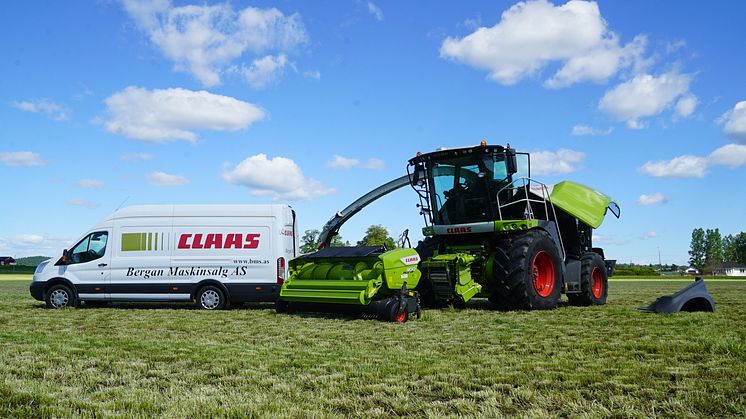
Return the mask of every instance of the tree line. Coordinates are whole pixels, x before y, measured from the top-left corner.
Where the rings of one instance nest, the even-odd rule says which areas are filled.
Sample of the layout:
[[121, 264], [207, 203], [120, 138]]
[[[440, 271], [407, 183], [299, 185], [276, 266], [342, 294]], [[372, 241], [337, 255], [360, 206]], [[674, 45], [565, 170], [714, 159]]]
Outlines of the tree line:
[[689, 255], [690, 257], [689, 262], [691, 266], [702, 272], [710, 270], [718, 264], [724, 262], [732, 262], [746, 264], [746, 233], [742, 232], [737, 234], [729, 235], [723, 237], [718, 229], [711, 229], [695, 228], [692, 233]]
[[[388, 249], [392, 249], [396, 247], [396, 243], [394, 239], [388, 235], [387, 229], [381, 225], [372, 225], [368, 227], [363, 238], [355, 244], [358, 246], [377, 246], [384, 245]], [[321, 231], [314, 229], [305, 231], [301, 239], [300, 249], [301, 253], [308, 253], [315, 252], [318, 248], [318, 238]], [[350, 246], [351, 242], [343, 240], [341, 236], [336, 235], [332, 238], [331, 247], [346, 246]]]

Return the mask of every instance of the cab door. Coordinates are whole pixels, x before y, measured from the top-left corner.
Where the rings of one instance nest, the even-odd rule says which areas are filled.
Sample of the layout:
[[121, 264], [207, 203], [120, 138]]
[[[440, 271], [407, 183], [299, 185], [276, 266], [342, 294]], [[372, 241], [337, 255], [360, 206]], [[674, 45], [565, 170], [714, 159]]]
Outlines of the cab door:
[[107, 229], [102, 229], [89, 234], [77, 243], [69, 252], [69, 262], [62, 267], [65, 277], [75, 285], [80, 300], [105, 300], [109, 298], [111, 246], [108, 246], [111, 230]]

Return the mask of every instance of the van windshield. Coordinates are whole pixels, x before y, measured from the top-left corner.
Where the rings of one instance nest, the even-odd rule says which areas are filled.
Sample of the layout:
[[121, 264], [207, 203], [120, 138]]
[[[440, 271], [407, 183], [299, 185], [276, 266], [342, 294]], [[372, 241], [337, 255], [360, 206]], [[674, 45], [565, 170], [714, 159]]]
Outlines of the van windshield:
[[104, 231], [102, 232], [95, 232], [88, 235], [74, 246], [71, 252], [71, 264], [84, 263], [100, 258], [104, 255], [108, 239], [108, 232]]

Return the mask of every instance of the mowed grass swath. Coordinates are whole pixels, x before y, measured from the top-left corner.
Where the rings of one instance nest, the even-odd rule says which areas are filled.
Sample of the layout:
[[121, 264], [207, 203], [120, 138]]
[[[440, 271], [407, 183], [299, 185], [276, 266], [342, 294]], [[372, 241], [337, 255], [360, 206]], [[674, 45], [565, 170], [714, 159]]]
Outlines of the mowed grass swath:
[[746, 416], [746, 282], [714, 282], [707, 285], [718, 304], [717, 312], [662, 315], [637, 311], [637, 307], [682, 287], [682, 282], [611, 282], [608, 305], [592, 307], [563, 306], [553, 311], [494, 311], [486, 300], [474, 300], [464, 309], [425, 310], [422, 320], [403, 324], [385, 323], [349, 315], [304, 313], [278, 316], [270, 304], [216, 312], [198, 311], [185, 304], [118, 303], [110, 307], [50, 310], [28, 296], [28, 281], [0, 281], [0, 417], [77, 416], [167, 416], [171, 417], [218, 416], [386, 416], [390, 415], [563, 416]]

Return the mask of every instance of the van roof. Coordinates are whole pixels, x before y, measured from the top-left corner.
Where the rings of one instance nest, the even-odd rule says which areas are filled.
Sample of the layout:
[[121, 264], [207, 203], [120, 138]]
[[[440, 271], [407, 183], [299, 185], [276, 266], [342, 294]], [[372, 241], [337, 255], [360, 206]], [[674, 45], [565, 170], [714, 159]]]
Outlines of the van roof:
[[239, 204], [237, 205], [140, 205], [123, 208], [116, 211], [106, 218], [105, 221], [125, 218], [148, 217], [176, 217], [180, 216], [184, 217], [197, 216], [270, 216], [275, 214], [283, 209], [292, 207], [286, 204]]

